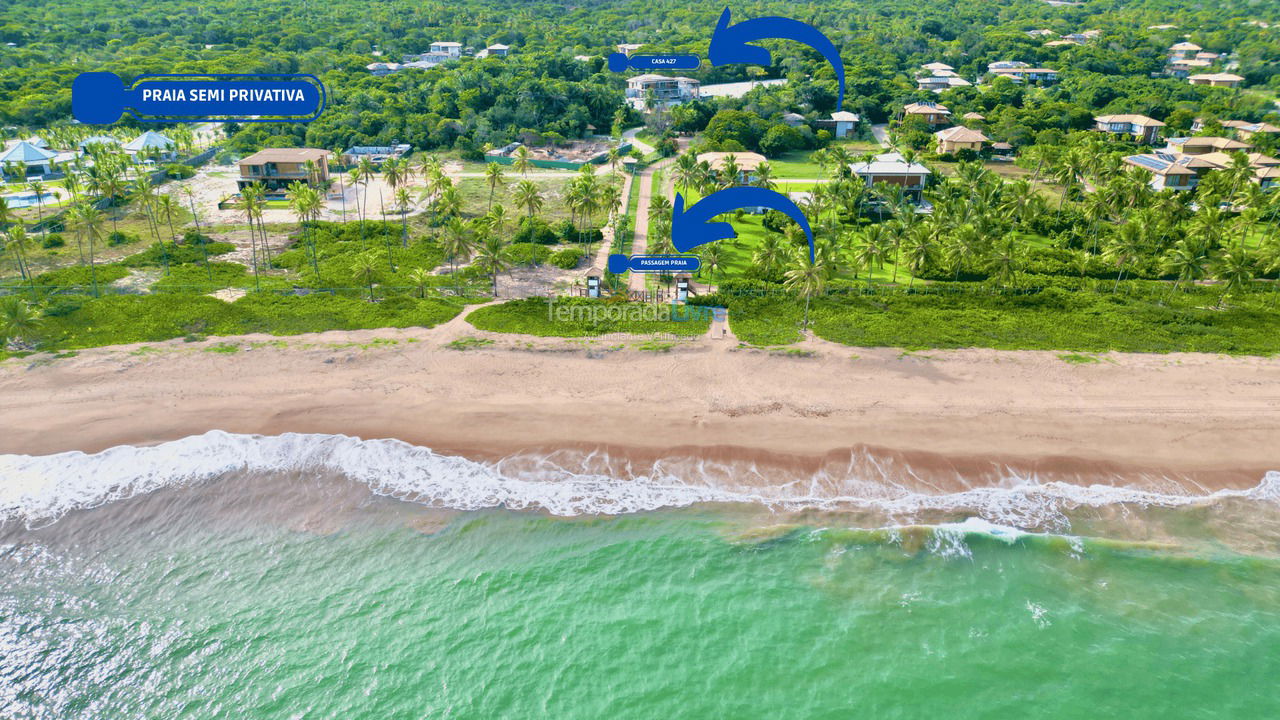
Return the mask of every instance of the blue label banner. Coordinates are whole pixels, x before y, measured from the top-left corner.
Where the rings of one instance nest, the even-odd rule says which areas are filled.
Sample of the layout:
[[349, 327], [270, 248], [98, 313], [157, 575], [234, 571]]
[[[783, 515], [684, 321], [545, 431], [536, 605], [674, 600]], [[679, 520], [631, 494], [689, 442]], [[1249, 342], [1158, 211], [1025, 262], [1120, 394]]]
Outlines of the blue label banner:
[[700, 268], [700, 259], [696, 257], [677, 255], [638, 255], [629, 257], [622, 254], [613, 254], [608, 257], [607, 266], [609, 271], [615, 274], [621, 274], [628, 271], [640, 273], [679, 273], [694, 272]]
[[110, 72], [87, 72], [79, 75], [72, 85], [72, 108], [74, 117], [84, 124], [107, 124], [115, 122], [126, 112], [143, 121], [184, 122], [212, 120], [277, 121], [307, 122], [319, 116], [325, 106], [326, 94], [322, 83], [315, 76], [278, 74], [146, 75], [139, 77], [132, 87], [126, 87], [120, 77]]
[[649, 54], [628, 56], [624, 53], [614, 53], [608, 57], [608, 66], [611, 71], [622, 72], [629, 69], [642, 70], [694, 70], [700, 68], [701, 60], [699, 56], [691, 54]]

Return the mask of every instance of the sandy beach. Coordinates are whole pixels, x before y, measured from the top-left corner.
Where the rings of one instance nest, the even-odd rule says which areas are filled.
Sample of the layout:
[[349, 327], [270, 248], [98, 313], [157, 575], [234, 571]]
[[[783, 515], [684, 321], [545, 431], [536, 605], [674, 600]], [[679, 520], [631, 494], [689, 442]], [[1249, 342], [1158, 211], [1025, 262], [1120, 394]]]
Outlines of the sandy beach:
[[[28, 357], [0, 363], [0, 452], [35, 454], [157, 443], [215, 429], [243, 433], [313, 432], [397, 439], [481, 460], [558, 448], [607, 449], [612, 456], [644, 461], [675, 456], [752, 461], [806, 468], [850, 462], [851, 453], [871, 463], [905, 463], [923, 483], [980, 484], [1013, 468], [1047, 478], [1109, 477], [1179, 482], [1190, 490], [1254, 486], [1265, 471], [1280, 469], [1280, 359], [1251, 357], [1111, 354], [1094, 363], [1071, 364], [1051, 352], [1010, 352], [974, 349], [907, 353], [891, 348], [857, 349], [812, 339], [801, 345], [811, 356], [741, 348], [731, 341], [702, 338], [679, 343], [668, 352], [645, 351], [635, 337], [572, 340], [489, 334], [477, 331], [460, 317], [433, 329], [349, 331], [280, 338], [261, 336], [88, 349], [71, 358]], [[461, 352], [444, 344], [465, 336], [491, 339], [493, 343]], [[236, 343], [237, 352], [209, 352], [215, 345]]]

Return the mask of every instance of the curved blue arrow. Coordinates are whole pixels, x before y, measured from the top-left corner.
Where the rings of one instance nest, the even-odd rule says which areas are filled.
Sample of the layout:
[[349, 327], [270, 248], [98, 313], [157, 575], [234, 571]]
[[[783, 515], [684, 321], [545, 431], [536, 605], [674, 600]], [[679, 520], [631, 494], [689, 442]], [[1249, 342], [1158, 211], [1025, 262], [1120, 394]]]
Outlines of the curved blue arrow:
[[740, 63], [771, 65], [771, 55], [768, 50], [747, 43], [767, 38], [791, 39], [810, 46], [819, 52], [833, 66], [839, 82], [838, 104], [836, 109], [842, 109], [845, 92], [845, 71], [838, 49], [823, 33], [807, 23], [784, 17], [762, 17], [730, 25], [730, 10], [727, 6], [720, 17], [710, 42], [708, 57], [713, 66]]
[[810, 261], [814, 262], [815, 250], [814, 237], [806, 217], [799, 207], [787, 196], [775, 191], [753, 187], [731, 187], [716, 192], [701, 199], [686, 210], [684, 197], [677, 192], [674, 204], [671, 231], [672, 244], [678, 252], [686, 252], [702, 244], [738, 236], [729, 221], [710, 222], [712, 217], [746, 207], [767, 207], [782, 212], [800, 225], [808, 238]]

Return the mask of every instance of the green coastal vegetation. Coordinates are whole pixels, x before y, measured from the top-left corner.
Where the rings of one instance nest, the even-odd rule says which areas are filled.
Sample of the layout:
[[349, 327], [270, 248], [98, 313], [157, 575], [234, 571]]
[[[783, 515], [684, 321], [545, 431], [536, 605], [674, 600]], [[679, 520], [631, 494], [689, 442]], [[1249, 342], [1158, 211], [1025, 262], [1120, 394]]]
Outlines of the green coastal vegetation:
[[[8, 163], [0, 199], [0, 355], [221, 335], [437, 325], [481, 300], [515, 298], [468, 315], [477, 330], [574, 338], [610, 333], [698, 335], [706, 322], [548, 319], [546, 295], [577, 307], [639, 301], [628, 278], [602, 271], [605, 252], [671, 252], [672, 200], [680, 192], [688, 205], [717, 190], [747, 184], [792, 194], [814, 228], [815, 261], [801, 228], [778, 212], [729, 214], [738, 237], [701, 247], [692, 304], [728, 307], [733, 334], [751, 345], [786, 345], [812, 335], [848, 345], [1264, 354], [1280, 353], [1280, 194], [1259, 169], [1280, 150], [1280, 131], [1241, 132], [1239, 124], [1280, 126], [1280, 8], [1231, 0], [1206, 8], [1177, 0], [1061, 5], [1025, 0], [999, 5], [933, 0], [927, 3], [838, 2], [812, 7], [769, 1], [734, 14], [794, 16], [818, 27], [842, 50], [847, 76], [846, 105], [837, 109], [835, 75], [822, 57], [795, 43], [767, 41], [773, 65], [704, 67], [687, 74], [705, 85], [769, 80], [735, 95], [705, 95], [668, 107], [650, 97], [628, 104], [625, 73], [610, 73], [604, 60], [620, 44], [703, 55], [722, 6], [704, 2], [656, 11], [637, 2], [491, 5], [361, 1], [301, 7], [235, 1], [212, 9], [173, 0], [147, 0], [122, 8], [95, 0], [48, 3], [18, 0], [0, 11], [0, 119], [7, 145], [35, 137], [57, 149], [87, 144], [83, 154], [40, 175]], [[164, 72], [301, 72], [317, 74], [330, 90], [330, 105], [313, 123], [228, 123], [220, 127], [142, 125], [128, 118], [107, 129], [70, 122], [70, 85], [77, 72], [103, 67], [128, 77]], [[262, 149], [295, 147], [332, 150], [333, 178], [272, 191], [254, 184], [235, 196], [235, 161]], [[1194, 190], [1161, 188], [1150, 171], [1128, 161], [1182, 137], [1225, 138], [1220, 167], [1202, 173]], [[889, 149], [929, 172], [922, 194], [868, 180], [856, 170]], [[977, 150], [943, 148], [929, 122], [903, 107], [931, 101], [991, 142]], [[1203, 51], [1206, 70], [1240, 78], [1229, 87], [1195, 84], [1171, 72], [1171, 46], [1190, 42]], [[578, 171], [538, 167], [530, 159], [599, 140], [613, 146], [605, 158]], [[1161, 123], [1154, 143], [1095, 129], [1095, 117], [1136, 114]], [[381, 71], [446, 39], [464, 45], [463, 57], [426, 68]], [[113, 143], [154, 128], [172, 140], [174, 152], [125, 153]], [[967, 81], [936, 93], [917, 85], [921, 66], [942, 62]], [[339, 160], [346, 148], [404, 144], [410, 152], [381, 162]], [[1008, 60], [1056, 70], [1056, 81], [1022, 80], [987, 69]], [[848, 137], [836, 137], [827, 118], [839, 109], [861, 117]], [[646, 300], [671, 298], [675, 278], [658, 276], [645, 282]], [[215, 211], [200, 203], [198, 181], [227, 188]], [[582, 298], [588, 274], [601, 276], [606, 300]], [[524, 145], [499, 165], [484, 153], [513, 143]], [[636, 190], [643, 177], [656, 189], [645, 205]], [[639, 215], [647, 213], [647, 235], [632, 237]], [[709, 151], [730, 154], [715, 165], [698, 157]], [[510, 53], [479, 58], [478, 50], [501, 46]]]

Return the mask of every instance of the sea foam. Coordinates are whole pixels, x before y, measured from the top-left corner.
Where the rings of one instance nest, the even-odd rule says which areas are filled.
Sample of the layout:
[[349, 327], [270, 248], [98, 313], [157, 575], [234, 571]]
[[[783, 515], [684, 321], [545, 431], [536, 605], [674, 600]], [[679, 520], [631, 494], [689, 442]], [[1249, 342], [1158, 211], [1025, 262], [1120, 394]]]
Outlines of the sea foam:
[[829, 469], [810, 477], [770, 480], [765, 470], [708, 463], [659, 463], [637, 470], [629, 468], [624, 478], [601, 472], [599, 458], [593, 454], [575, 456], [558, 453], [531, 459], [528, 455], [492, 463], [478, 462], [390, 439], [366, 440], [343, 435], [291, 434], [264, 436], [213, 432], [147, 447], [119, 446], [94, 454], [71, 452], [42, 456], [0, 455], [0, 521], [16, 520], [30, 524], [49, 522], [74, 509], [89, 508], [164, 488], [212, 480], [229, 473], [334, 473], [365, 484], [375, 493], [437, 507], [464, 510], [495, 508], [541, 510], [554, 515], [625, 514], [705, 503], [753, 503], [786, 510], [877, 510], [901, 519], [923, 511], [963, 511], [991, 523], [1013, 528], [1062, 527], [1062, 512], [1068, 508], [1126, 504], [1172, 507], [1208, 503], [1230, 498], [1280, 503], [1280, 472], [1268, 472], [1256, 487], [1203, 494], [1172, 493], [1103, 484], [1076, 484], [1011, 475], [997, 484], [948, 493], [923, 492], [896, 482], [890, 473], [910, 472], [901, 468], [885, 469], [872, 462], [850, 463], [847, 477], [833, 478]]

